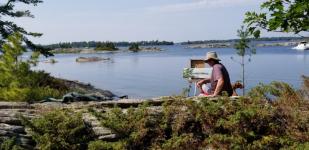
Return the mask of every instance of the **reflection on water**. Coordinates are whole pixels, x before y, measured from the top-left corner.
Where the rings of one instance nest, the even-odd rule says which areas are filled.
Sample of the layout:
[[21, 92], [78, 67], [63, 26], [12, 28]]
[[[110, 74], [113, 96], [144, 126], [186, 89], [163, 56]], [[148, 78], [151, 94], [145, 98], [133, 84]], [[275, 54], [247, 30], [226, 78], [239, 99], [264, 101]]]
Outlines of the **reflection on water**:
[[[159, 52], [148, 52], [132, 53], [128, 52], [118, 53], [94, 54], [66, 54], [56, 55], [55, 58], [59, 62], [55, 64], [40, 63], [35, 69], [42, 69], [57, 77], [65, 78], [90, 83], [100, 88], [110, 90], [120, 95], [125, 94], [135, 98], [147, 98], [166, 95], [180, 94], [184, 88], [188, 87], [187, 81], [182, 78], [182, 72], [183, 68], [188, 67], [189, 59], [194, 58], [203, 58], [207, 51], [217, 51], [223, 63], [229, 71], [232, 82], [236, 81], [241, 79], [241, 70], [240, 65], [231, 60], [231, 57], [238, 58], [233, 49], [226, 48], [222, 49], [185, 49], [183, 46], [177, 45], [175, 46], [164, 46], [165, 51]], [[309, 75], [309, 51], [297, 51], [293, 50], [289, 47], [271, 47], [267, 48], [259, 48], [256, 55], [252, 56], [252, 61], [246, 65], [246, 82], [249, 89], [261, 82], [268, 83], [275, 80], [289, 83], [295, 87], [301, 86], [301, 75]], [[75, 59], [81, 56], [92, 56], [109, 57], [113, 60], [109, 62], [80, 63], [76, 63]]]

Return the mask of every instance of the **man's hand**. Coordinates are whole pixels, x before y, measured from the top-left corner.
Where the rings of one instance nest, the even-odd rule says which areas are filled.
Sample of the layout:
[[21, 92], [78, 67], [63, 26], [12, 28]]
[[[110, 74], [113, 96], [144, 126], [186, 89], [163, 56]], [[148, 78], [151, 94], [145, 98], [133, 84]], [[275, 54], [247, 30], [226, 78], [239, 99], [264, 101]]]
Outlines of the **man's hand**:
[[201, 80], [197, 82], [197, 87], [200, 88], [201, 88], [205, 81], [203, 80]]
[[201, 80], [196, 83], [198, 88], [200, 91], [200, 93], [204, 93], [203, 89], [202, 91], [202, 86], [203, 84], [207, 84], [210, 80], [211, 79], [205, 79]]

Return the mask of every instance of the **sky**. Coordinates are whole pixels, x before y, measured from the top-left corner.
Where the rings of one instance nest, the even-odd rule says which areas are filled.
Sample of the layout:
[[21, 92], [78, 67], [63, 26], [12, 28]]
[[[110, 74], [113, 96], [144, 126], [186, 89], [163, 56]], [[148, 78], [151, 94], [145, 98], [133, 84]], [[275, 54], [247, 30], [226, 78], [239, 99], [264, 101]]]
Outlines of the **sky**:
[[[259, 6], [263, 0], [86, 0], [44, 0], [44, 3], [35, 6], [16, 5], [20, 9], [29, 9], [36, 18], [22, 18], [14, 19], [14, 21], [29, 31], [43, 33], [43, 36], [39, 38], [31, 38], [35, 43], [42, 44], [49, 44], [61, 42], [86, 41], [130, 41], [153, 40], [164, 40], [178, 42], [193, 40], [209, 40], [230, 39], [237, 38], [237, 30], [242, 24], [245, 12], [250, 11], [260, 11]], [[270, 33], [266, 33], [261, 36], [287, 36], [286, 34]]]

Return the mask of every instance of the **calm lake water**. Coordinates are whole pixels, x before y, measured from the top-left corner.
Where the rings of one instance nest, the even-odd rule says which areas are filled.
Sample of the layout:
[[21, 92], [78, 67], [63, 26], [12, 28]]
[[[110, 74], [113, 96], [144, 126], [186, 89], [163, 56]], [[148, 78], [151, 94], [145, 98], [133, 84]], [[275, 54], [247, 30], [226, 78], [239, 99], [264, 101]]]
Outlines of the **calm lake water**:
[[[186, 49], [185, 46], [177, 45], [173, 46], [161, 46], [165, 51], [157, 52], [141, 52], [137, 53], [125, 52], [94, 54], [60, 54], [53, 57], [59, 62], [55, 64], [40, 63], [34, 69], [44, 70], [54, 76], [72, 80], [78, 80], [82, 82], [89, 83], [99, 88], [109, 90], [119, 95], [129, 95], [130, 98], [147, 98], [170, 95], [176, 95], [182, 93], [183, 89], [188, 87], [188, 82], [182, 76], [182, 69], [189, 66], [189, 60], [203, 58], [208, 51], [216, 51], [229, 72], [232, 82], [234, 82], [241, 79], [241, 66], [230, 58], [240, 59], [235, 53], [235, 50], [231, 48], [211, 49]], [[300, 51], [292, 50], [291, 47], [264, 47], [262, 48], [257, 48], [257, 54], [252, 56], [252, 61], [246, 64], [246, 80], [247, 88], [249, 89], [261, 83], [269, 83], [274, 80], [286, 82], [298, 89], [302, 83], [301, 75], [309, 75], [309, 51]], [[81, 56], [87, 57], [90, 56], [109, 57], [113, 61], [107, 62], [76, 63], [75, 59]]]

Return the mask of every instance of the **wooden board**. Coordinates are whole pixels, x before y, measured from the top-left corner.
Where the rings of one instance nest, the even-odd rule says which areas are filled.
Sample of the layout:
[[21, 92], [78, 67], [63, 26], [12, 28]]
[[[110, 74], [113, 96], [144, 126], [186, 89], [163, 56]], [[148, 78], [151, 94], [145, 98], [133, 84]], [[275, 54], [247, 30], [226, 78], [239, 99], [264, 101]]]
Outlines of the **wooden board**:
[[191, 59], [190, 62], [190, 67], [193, 68], [205, 68], [206, 66], [204, 60], [198, 59]]

